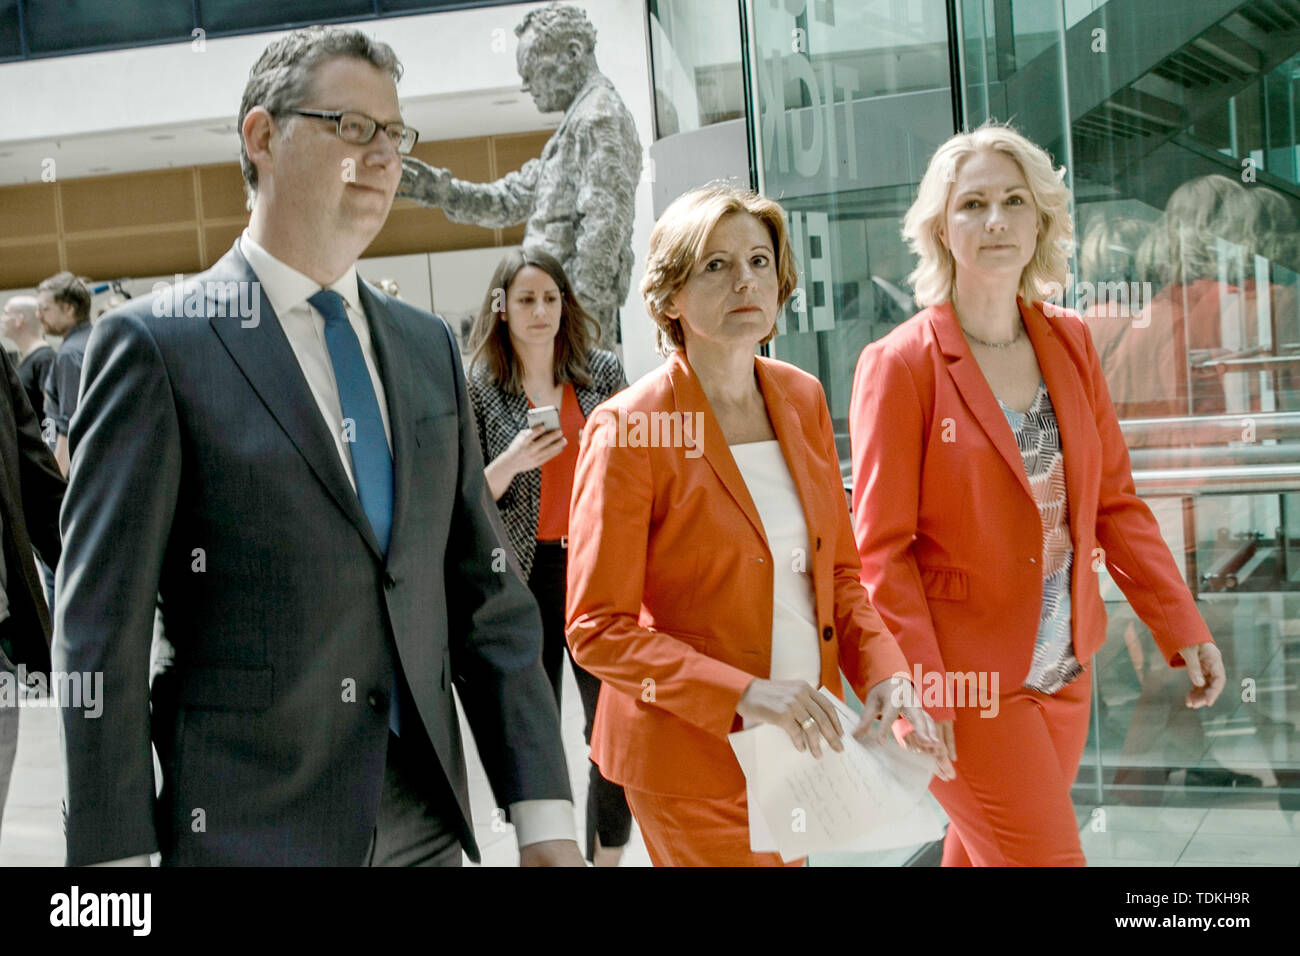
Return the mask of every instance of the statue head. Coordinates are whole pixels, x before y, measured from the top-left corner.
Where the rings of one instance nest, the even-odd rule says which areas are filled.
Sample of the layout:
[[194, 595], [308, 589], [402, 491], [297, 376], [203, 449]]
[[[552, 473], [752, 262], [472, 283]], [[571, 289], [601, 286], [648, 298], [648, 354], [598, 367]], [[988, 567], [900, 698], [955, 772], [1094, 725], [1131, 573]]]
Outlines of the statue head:
[[532, 97], [540, 112], [562, 111], [568, 108], [577, 92], [597, 68], [594, 53], [596, 32], [582, 9], [566, 4], [552, 3], [545, 7], [528, 12], [515, 29], [518, 36], [517, 65], [525, 89]]

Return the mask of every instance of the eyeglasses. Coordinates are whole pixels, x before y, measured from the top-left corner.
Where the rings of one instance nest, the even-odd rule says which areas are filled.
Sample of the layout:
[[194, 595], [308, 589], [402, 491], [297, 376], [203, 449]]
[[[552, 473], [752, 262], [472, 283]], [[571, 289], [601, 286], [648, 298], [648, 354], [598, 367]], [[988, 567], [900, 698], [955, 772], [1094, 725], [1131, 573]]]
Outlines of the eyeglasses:
[[[294, 109], [286, 111], [303, 116], [337, 121], [337, 135], [346, 142], [358, 145], [364, 145], [370, 143], [380, 128], [378, 121], [362, 113], [354, 111], [332, 111]], [[400, 154], [408, 154], [417, 142], [419, 134], [416, 130], [400, 123], [390, 123], [382, 127]]]

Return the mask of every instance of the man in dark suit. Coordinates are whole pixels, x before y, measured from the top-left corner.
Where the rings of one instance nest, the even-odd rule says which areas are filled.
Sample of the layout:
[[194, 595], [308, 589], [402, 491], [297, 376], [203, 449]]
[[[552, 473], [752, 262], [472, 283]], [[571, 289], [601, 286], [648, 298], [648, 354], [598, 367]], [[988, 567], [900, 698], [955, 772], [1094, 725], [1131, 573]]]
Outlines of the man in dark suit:
[[[58, 583], [55, 654], [63, 668], [105, 673], [102, 719], [64, 719], [68, 769], [68, 862], [140, 861], [157, 849], [165, 864], [459, 865], [461, 849], [478, 860], [451, 681], [457, 685], [497, 800], [517, 826], [523, 864], [580, 864], [558, 717], [540, 661], [540, 618], [526, 586], [504, 562], [504, 535], [486, 494], [482, 463], [455, 341], [443, 320], [390, 298], [357, 278], [354, 264], [386, 220], [414, 132], [402, 127], [395, 84], [402, 71], [391, 49], [353, 30], [312, 28], [274, 41], [253, 66], [241, 105], [242, 163], [252, 211], [249, 227], [213, 270], [105, 315], [96, 326], [86, 357], [81, 402], [71, 426], [72, 465]], [[146, 666], [158, 594], [175, 662], [148, 687]], [[162, 765], [162, 791], [155, 801], [150, 736]]]
[[33, 546], [49, 565], [56, 564], [60, 556], [59, 515], [65, 484], [50, 450], [43, 442], [38, 418], [7, 355], [2, 354], [4, 387], [0, 388], [0, 601], [0, 814], [2, 818], [16, 749], [20, 696], [19, 665], [27, 675], [50, 674], [50, 620], [33, 556]]
[[[41, 310], [36, 296], [18, 295], [6, 300], [0, 320], [0, 331], [18, 346], [19, 358], [16, 370], [20, 382], [41, 425], [42, 436], [53, 453], [57, 447], [56, 437], [57, 429], [52, 419], [44, 419], [45, 398], [44, 387], [55, 361], [56, 353], [43, 337], [43, 328], [40, 318]], [[47, 606], [52, 607], [54, 603], [53, 591], [54, 581], [53, 570], [42, 561], [39, 566], [44, 583]]]

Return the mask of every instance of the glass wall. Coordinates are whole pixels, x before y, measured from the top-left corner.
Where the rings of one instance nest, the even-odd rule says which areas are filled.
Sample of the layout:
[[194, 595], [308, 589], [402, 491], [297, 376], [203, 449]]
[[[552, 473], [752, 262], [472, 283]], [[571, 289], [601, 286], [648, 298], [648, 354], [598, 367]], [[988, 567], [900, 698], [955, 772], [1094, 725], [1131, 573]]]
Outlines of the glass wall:
[[[914, 264], [900, 237], [900, 223], [932, 150], [958, 128], [973, 128], [989, 118], [1012, 122], [1064, 166], [1075, 204], [1076, 236], [1067, 285], [1058, 300], [1088, 322], [1128, 442], [1138, 491], [1149, 502], [1226, 661], [1228, 685], [1215, 708], [1185, 708], [1186, 672], [1167, 668], [1147, 629], [1103, 570], [1102, 585], [1110, 616], [1109, 639], [1096, 660], [1091, 736], [1075, 792], [1082, 827], [1101, 819], [1084, 849], [1102, 860], [1275, 862], [1273, 854], [1300, 856], [1300, 544], [1300, 238], [1299, 5], [1259, 0], [865, 0], [746, 0], [752, 92], [750, 130], [760, 189], [786, 206], [799, 261], [800, 287], [785, 311], [771, 353], [817, 374], [825, 386], [847, 476], [847, 406], [854, 367], [862, 348], [917, 311], [905, 278]], [[1257, 841], [1237, 833], [1230, 848], [1209, 849], [1217, 820], [1242, 808], [1273, 814]], [[1151, 839], [1135, 852], [1105, 824], [1156, 807]]]
[[650, 0], [648, 6], [655, 107], [656, 139], [692, 131], [717, 123], [744, 118], [746, 109], [741, 55], [742, 37], [739, 5], [733, 0]]
[[832, 3], [795, 1], [783, 3], [752, 2], [755, 139], [760, 189], [786, 207], [800, 268], [800, 285], [780, 319], [781, 333], [772, 343], [772, 355], [816, 373], [824, 383], [847, 475], [847, 413], [853, 372], [861, 349], [915, 311], [905, 280], [913, 265], [899, 233], [899, 220], [909, 205], [930, 153], [953, 132], [953, 116], [945, 0], [868, 0]]
[[1011, 119], [1069, 169], [1076, 211], [1076, 252], [1063, 300], [1089, 323], [1129, 446], [1138, 490], [1152, 505], [1225, 658], [1229, 683], [1217, 707], [1194, 712], [1183, 706], [1187, 678], [1166, 667], [1147, 630], [1108, 578], [1103, 588], [1111, 615], [1109, 640], [1097, 659], [1093, 734], [1075, 795], [1102, 806], [1271, 807], [1289, 812], [1300, 807], [1300, 700], [1296, 679], [1300, 664], [1300, 568], [1291, 534], [1300, 480], [1300, 325], [1296, 106], [1297, 24], [1275, 4], [1197, 1], [1156, 5], [1116, 0], [1083, 9], [1056, 8], [1055, 30], [1043, 12], [1055, 4], [969, 0], [962, 5], [966, 124]]

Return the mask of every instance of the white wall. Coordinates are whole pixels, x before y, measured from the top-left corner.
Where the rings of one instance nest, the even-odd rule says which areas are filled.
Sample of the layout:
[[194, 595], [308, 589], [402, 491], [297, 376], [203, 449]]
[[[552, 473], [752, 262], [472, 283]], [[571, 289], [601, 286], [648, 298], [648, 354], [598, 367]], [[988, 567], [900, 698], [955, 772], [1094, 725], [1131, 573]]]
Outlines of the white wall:
[[[26, 61], [3, 66], [5, 87], [24, 94], [0, 99], [0, 128], [7, 139], [18, 140], [78, 135], [127, 127], [138, 128], [232, 118], [236, 114], [249, 69], [268, 42], [281, 32], [208, 39], [200, 51], [191, 42]], [[451, 95], [488, 88], [519, 87], [514, 65], [515, 39], [512, 28], [533, 3], [349, 23], [392, 45], [406, 67], [401, 89], [402, 96]], [[507, 39], [504, 50], [495, 50], [493, 40], [502, 35]], [[592, 8], [608, 5], [596, 0]]]
[[[207, 40], [202, 53], [186, 43], [28, 61], [0, 66], [0, 87], [23, 95], [0, 97], [0, 126], [6, 144], [201, 123], [224, 124], [234, 120], [249, 68], [275, 33]], [[406, 69], [399, 90], [402, 100], [435, 97], [451, 101], [488, 90], [519, 89], [514, 28], [527, 10], [540, 4], [531, 3], [361, 22], [354, 25], [394, 46]], [[597, 62], [621, 93], [634, 118], [644, 149], [652, 142], [652, 106], [644, 0], [586, 0], [580, 2], [597, 30]], [[625, 360], [630, 381], [660, 363], [653, 349], [653, 328], [635, 291], [653, 221], [648, 159], [642, 158], [647, 171], [637, 192], [633, 246], [637, 259], [630, 295], [622, 315]], [[232, 145], [211, 133], [214, 161], [229, 161]], [[517, 114], [502, 108], [503, 133], [517, 128]], [[422, 130], [426, 138], [442, 138], [434, 131]]]
[[[5, 143], [79, 137], [97, 134], [233, 121], [250, 67], [276, 33], [207, 40], [202, 52], [187, 43], [29, 61], [0, 66], [0, 85], [23, 95], [0, 98], [0, 124]], [[520, 83], [515, 67], [515, 25], [534, 4], [517, 5], [360, 22], [355, 25], [391, 45], [407, 68], [398, 91], [402, 99], [443, 98], [453, 110], [455, 100], [487, 90], [518, 90]], [[576, 4], [585, 9], [597, 32], [597, 61], [627, 103], [645, 148], [651, 143], [650, 61], [647, 47], [645, 5], [642, 0], [588, 0]], [[636, 290], [653, 220], [648, 161], [642, 157], [646, 170], [636, 196], [637, 210], [632, 242], [638, 261], [623, 318], [624, 357], [630, 381], [660, 363], [654, 351], [654, 331]], [[213, 136], [213, 161], [230, 160], [230, 144]], [[517, 110], [501, 131], [517, 128]]]

